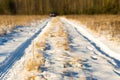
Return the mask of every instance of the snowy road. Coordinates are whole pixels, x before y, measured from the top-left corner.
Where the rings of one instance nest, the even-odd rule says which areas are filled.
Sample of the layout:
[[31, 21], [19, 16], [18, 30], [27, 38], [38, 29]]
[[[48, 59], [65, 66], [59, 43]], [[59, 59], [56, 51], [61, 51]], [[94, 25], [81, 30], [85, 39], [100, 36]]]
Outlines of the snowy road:
[[[113, 54], [113, 52], [106, 48], [106, 46], [101, 43], [96, 39], [94, 39], [93, 35], [88, 33], [86, 29], [84, 29], [81, 25], [77, 25], [71, 21], [68, 20], [64, 18], [60, 18], [59, 17], [55, 18], [51, 18], [53, 19], [50, 21], [48, 19], [47, 21], [43, 23], [42, 28], [21, 46], [22, 47], [17, 48], [18, 50], [19, 51], [14, 51], [10, 57], [4, 65], [0, 67], [1, 74], [0, 76], [1, 76], [0, 80], [120, 80], [120, 58], [119, 60], [120, 55], [118, 54]], [[41, 59], [40, 57], [36, 57], [34, 62], [32, 63], [30, 60], [32, 59], [31, 56], [34, 57], [37, 53], [33, 51], [38, 51], [40, 55], [41, 53], [44, 60], [44, 63], [39, 63], [39, 67], [38, 64], [33, 64], [38, 62], [39, 58]], [[33, 50], [34, 44], [37, 44], [37, 47]], [[20, 58], [23, 55], [23, 56], [21, 59], [16, 62], [16, 60]], [[26, 66], [26, 62], [29, 63], [29, 66], [27, 64], [27, 68], [24, 66]], [[9, 68], [12, 66], [11, 70]], [[24, 55], [23, 54], [25, 51], [25, 55]], [[30, 42], [34, 42], [33, 44]], [[48, 20], [49, 22], [47, 25]], [[13, 66], [11, 65], [14, 64]]]

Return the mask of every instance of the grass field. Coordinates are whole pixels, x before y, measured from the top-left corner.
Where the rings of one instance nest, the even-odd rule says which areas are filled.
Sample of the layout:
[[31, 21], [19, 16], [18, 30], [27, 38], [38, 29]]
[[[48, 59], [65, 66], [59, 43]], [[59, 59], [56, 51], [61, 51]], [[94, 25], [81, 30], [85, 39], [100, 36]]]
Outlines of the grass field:
[[100, 36], [103, 35], [104, 35], [110, 40], [114, 40], [120, 42], [120, 15], [70, 15], [65, 17], [67, 17], [67, 18], [76, 20], [85, 25], [91, 30], [95, 33]]
[[47, 16], [38, 16], [32, 15], [32, 16], [18, 15], [14, 16], [8, 15], [1, 15], [0, 18], [0, 34], [6, 34], [6, 33], [11, 31], [11, 30], [17, 26], [24, 26], [31, 22], [34, 22], [36, 20], [40, 20], [44, 18], [47, 18]]

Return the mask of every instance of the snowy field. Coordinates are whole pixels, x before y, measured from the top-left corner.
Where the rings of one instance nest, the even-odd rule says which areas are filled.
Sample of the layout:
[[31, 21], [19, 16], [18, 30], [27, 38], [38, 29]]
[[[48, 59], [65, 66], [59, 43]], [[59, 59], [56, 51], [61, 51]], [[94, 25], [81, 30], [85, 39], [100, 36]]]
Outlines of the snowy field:
[[0, 38], [0, 80], [120, 80], [120, 54], [117, 53], [119, 49], [115, 50], [114, 50], [107, 45], [107, 44], [102, 42], [101, 40], [97, 38], [82, 25], [78, 24], [77, 23], [62, 17], [56, 17], [54, 18], [50, 18], [45, 21], [42, 23], [36, 22], [30, 27], [17, 27], [12, 33]]

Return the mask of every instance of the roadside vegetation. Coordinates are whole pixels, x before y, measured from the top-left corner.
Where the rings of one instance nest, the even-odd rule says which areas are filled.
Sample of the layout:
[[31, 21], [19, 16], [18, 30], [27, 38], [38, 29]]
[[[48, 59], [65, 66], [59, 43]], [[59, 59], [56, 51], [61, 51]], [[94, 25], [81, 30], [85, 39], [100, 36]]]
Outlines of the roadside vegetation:
[[120, 42], [120, 15], [68, 15], [70, 16], [65, 16], [70, 19], [76, 20], [85, 25], [91, 30], [99, 36], [104, 36], [108, 39], [113, 41], [117, 41]]
[[20, 27], [25, 26], [26, 26], [31, 23], [37, 20], [39, 20], [39, 21], [45, 18], [47, 18], [47, 16], [31, 16], [33, 15], [29, 16], [20, 15], [22, 16], [18, 15], [14, 16], [16, 15], [12, 16], [13, 15], [1, 15], [0, 18], [0, 35], [3, 35], [9, 33], [17, 26], [22, 26]]

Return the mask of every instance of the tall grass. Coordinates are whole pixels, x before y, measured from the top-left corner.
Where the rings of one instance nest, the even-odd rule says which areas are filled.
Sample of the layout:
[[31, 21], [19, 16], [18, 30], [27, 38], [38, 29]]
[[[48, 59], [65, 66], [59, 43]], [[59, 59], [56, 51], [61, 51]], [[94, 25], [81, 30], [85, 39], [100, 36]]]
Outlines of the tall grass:
[[95, 33], [99, 35], [100, 36], [105, 35], [107, 39], [108, 37], [109, 40], [113, 40], [114, 42], [114, 40], [120, 42], [120, 15], [76, 15], [72, 16], [74, 15], [68, 15], [70, 16], [65, 16], [70, 19], [74, 19], [80, 22], [85, 25], [91, 30]]
[[30, 16], [20, 15], [22, 16], [18, 15], [14, 16], [8, 15], [1, 15], [0, 18], [0, 36], [2, 34], [6, 34], [6, 33], [11, 31], [11, 30], [17, 26], [24, 26], [28, 23], [32, 22], [36, 20], [40, 20], [47, 17], [48, 16], [36, 16], [34, 15]]

